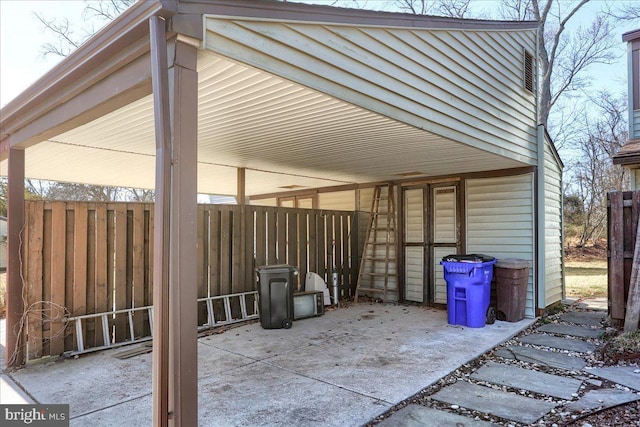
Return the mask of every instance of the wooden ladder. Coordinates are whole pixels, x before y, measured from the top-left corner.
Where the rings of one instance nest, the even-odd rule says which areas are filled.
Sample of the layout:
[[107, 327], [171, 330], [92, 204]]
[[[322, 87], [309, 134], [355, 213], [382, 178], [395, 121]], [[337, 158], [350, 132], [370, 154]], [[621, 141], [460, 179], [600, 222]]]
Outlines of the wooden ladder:
[[397, 293], [397, 279], [396, 283], [396, 289], [389, 290], [389, 277], [397, 277], [397, 264], [396, 259], [397, 255], [396, 238], [397, 234], [395, 201], [393, 184], [389, 183], [381, 185], [377, 185], [374, 190], [369, 222], [360, 267], [354, 301], [358, 302], [359, 293], [382, 294], [382, 301], [386, 302], [388, 292]]

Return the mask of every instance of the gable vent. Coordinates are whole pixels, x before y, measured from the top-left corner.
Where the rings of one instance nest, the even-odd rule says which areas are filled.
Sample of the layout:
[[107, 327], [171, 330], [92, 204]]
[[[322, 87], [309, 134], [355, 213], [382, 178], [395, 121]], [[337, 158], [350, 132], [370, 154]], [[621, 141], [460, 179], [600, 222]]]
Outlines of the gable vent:
[[524, 55], [523, 61], [524, 71], [523, 75], [524, 79], [524, 85], [525, 89], [532, 93], [534, 92], [534, 59], [532, 55], [525, 50], [523, 51]]

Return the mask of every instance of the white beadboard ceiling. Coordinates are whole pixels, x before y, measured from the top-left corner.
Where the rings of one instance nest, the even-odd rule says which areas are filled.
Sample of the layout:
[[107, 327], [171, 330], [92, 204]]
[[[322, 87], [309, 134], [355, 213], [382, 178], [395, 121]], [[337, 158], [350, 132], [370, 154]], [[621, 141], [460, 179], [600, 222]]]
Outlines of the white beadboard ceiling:
[[[237, 168], [246, 167], [246, 194], [253, 195], [285, 191], [287, 186], [296, 185], [298, 189], [397, 179], [404, 173], [419, 172], [431, 176], [518, 167], [521, 163], [452, 141], [377, 114], [259, 70], [220, 57], [209, 51], [201, 50], [198, 60], [199, 85], [198, 176], [198, 192], [203, 193], [232, 195], [236, 193]], [[34, 178], [108, 185], [154, 188], [155, 147], [152, 97], [148, 96], [99, 119], [27, 149], [26, 154], [26, 175]]]

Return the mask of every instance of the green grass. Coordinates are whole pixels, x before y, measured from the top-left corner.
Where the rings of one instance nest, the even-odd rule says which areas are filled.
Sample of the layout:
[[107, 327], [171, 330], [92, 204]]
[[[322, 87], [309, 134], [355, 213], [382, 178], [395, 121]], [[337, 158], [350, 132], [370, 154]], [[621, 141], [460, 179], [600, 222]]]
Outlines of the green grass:
[[608, 288], [607, 275], [607, 262], [603, 260], [596, 260], [592, 261], [566, 261], [565, 268], [565, 273], [566, 295], [570, 298], [583, 298], [606, 297]]

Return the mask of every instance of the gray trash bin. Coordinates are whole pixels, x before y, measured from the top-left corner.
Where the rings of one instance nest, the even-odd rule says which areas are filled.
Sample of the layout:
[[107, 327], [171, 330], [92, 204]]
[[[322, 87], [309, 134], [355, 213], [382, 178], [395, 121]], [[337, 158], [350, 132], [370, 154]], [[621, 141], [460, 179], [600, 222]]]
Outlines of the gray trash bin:
[[511, 322], [516, 322], [525, 318], [525, 312], [530, 261], [510, 258], [497, 261], [494, 267], [494, 277], [496, 289], [496, 317], [500, 320], [505, 320]]
[[259, 310], [261, 326], [266, 329], [290, 328], [294, 317], [293, 298], [293, 293], [298, 272], [297, 268], [286, 264], [280, 264], [278, 265], [272, 265], [262, 266], [256, 269], [258, 277]]

